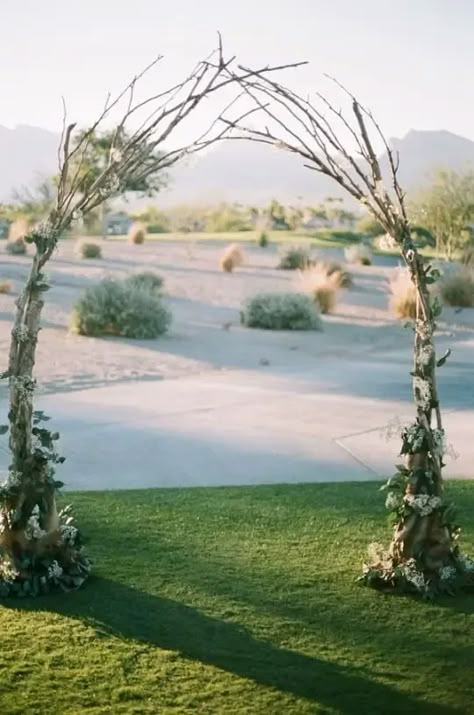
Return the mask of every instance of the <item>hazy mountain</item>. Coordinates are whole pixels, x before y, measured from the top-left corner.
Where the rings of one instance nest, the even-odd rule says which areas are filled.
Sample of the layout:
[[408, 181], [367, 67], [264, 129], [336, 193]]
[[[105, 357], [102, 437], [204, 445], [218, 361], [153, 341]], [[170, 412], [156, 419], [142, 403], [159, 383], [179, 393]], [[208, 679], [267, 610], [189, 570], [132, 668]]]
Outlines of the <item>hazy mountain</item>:
[[[341, 192], [331, 180], [304, 167], [302, 161], [290, 154], [251, 142], [229, 141], [213, 147], [207, 154], [194, 157], [188, 163], [172, 170], [172, 186], [160, 195], [159, 203], [164, 207], [179, 203], [214, 203], [220, 201], [236, 201], [258, 205], [274, 197], [292, 204], [299, 199], [314, 204], [328, 196], [341, 196]], [[14, 187], [31, 184], [39, 176], [56, 172], [58, 135], [42, 129], [26, 126], [19, 126], [12, 130], [0, 127], [0, 200], [8, 200]], [[408, 191], [426, 181], [430, 171], [442, 166], [459, 169], [474, 161], [474, 142], [446, 131], [413, 131], [401, 139], [393, 139], [389, 142], [400, 154], [400, 180]]]
[[57, 170], [57, 149], [59, 141], [59, 136], [52, 132], [38, 128], [24, 125], [20, 125], [14, 129], [10, 129], [0, 126], [0, 200], [7, 200], [11, 198], [12, 189], [31, 184], [37, 181], [39, 177], [50, 175]]

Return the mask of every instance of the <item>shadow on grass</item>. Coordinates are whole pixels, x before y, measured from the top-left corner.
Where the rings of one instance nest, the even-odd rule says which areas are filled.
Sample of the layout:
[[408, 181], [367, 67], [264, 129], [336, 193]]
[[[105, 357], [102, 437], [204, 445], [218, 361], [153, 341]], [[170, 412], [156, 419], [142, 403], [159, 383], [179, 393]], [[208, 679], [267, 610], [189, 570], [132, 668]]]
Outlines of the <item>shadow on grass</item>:
[[238, 624], [212, 617], [174, 600], [151, 595], [107, 579], [94, 578], [85, 590], [66, 596], [56, 596], [35, 601], [9, 602], [4, 604], [17, 609], [54, 612], [70, 618], [78, 619], [94, 628], [98, 637], [112, 636], [141, 642], [176, 652], [183, 658], [213, 666], [263, 686], [306, 699], [325, 707], [336, 708], [338, 712], [348, 715], [359, 713], [413, 713], [431, 715], [453, 714], [459, 711], [453, 708], [421, 701], [390, 686], [370, 679], [362, 669], [346, 667], [293, 651], [279, 648], [271, 643], [256, 639], [250, 632]]

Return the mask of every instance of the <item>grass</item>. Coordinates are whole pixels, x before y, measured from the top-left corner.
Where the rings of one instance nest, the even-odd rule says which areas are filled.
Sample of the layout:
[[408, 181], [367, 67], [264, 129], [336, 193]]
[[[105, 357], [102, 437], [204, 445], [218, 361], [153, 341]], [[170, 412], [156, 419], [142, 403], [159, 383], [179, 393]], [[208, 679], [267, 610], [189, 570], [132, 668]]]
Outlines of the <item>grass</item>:
[[[368, 542], [388, 539], [382, 496], [375, 483], [356, 483], [235, 488], [131, 491], [70, 494], [96, 565], [95, 576], [79, 593], [4, 603], [0, 608], [1, 648], [0, 712], [6, 715], [57, 713], [166, 713], [331, 714], [411, 713], [435, 715], [471, 712], [474, 693], [472, 631], [474, 623], [474, 599], [465, 596], [429, 604], [419, 600], [383, 595], [354, 584]], [[460, 506], [460, 522], [467, 527], [462, 541], [472, 554], [474, 543], [474, 484], [458, 481], [447, 488]]]

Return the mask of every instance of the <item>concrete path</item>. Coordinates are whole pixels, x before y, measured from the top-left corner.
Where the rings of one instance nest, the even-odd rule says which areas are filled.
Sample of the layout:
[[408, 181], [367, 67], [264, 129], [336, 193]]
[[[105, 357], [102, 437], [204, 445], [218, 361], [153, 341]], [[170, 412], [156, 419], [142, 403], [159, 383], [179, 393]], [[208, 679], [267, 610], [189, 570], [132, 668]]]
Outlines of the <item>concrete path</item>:
[[[387, 425], [410, 421], [413, 413], [406, 371], [406, 354], [364, 355], [351, 361], [328, 358], [317, 363], [298, 357], [299, 364], [286, 367], [256, 366], [254, 370], [222, 369], [176, 379], [129, 382], [100, 388], [43, 396], [37, 405], [55, 419], [50, 423], [61, 432], [61, 450], [68, 458], [57, 474], [72, 489], [95, 489], [255, 484], [289, 482], [365, 480], [389, 475], [398, 459], [399, 439], [386, 440]], [[448, 464], [446, 475], [468, 478], [474, 476], [474, 375], [471, 367], [472, 345], [458, 345], [455, 359], [441, 374], [441, 393], [445, 406], [445, 423], [448, 439], [460, 456]], [[0, 453], [0, 469], [6, 467], [9, 458], [4, 448]]]

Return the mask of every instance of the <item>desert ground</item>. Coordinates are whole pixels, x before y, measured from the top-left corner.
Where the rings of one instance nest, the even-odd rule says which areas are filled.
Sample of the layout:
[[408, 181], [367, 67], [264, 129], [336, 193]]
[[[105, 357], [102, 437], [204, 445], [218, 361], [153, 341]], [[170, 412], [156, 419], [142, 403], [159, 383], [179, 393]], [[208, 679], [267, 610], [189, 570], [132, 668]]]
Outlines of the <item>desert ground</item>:
[[[80, 259], [74, 255], [74, 240], [63, 240], [47, 271], [53, 288], [46, 294], [36, 371], [40, 407], [53, 417], [67, 460], [60, 474], [69, 487], [78, 489], [371, 479], [386, 475], [397, 460], [397, 426], [408, 421], [412, 414], [409, 374], [411, 363], [411, 333], [388, 310], [388, 278], [399, 262], [394, 256], [374, 256], [374, 266], [351, 266], [354, 288], [342, 291], [334, 314], [323, 316], [322, 332], [271, 332], [241, 327], [239, 313], [243, 300], [260, 291], [298, 291], [297, 272], [277, 270], [279, 248], [274, 243], [264, 249], [248, 242], [243, 245], [247, 261], [231, 275], [220, 272], [218, 264], [223, 241], [190, 240], [148, 241], [139, 247], [117, 239], [102, 242], [103, 259]], [[68, 323], [74, 304], [83, 289], [107, 275], [122, 276], [143, 270], [153, 270], [164, 277], [164, 299], [174, 315], [168, 334], [151, 341], [82, 337], [69, 334]], [[459, 456], [449, 461], [446, 474], [465, 478], [473, 476], [474, 449], [471, 436], [474, 419], [474, 309], [447, 309], [438, 325], [438, 354], [450, 347], [454, 353], [440, 373], [440, 394], [444, 408], [448, 441]], [[0, 330], [1, 368], [5, 367], [15, 299], [27, 274], [31, 257], [8, 256], [0, 243], [0, 277], [12, 280], [13, 292], [0, 296]], [[315, 254], [343, 259], [342, 250], [317, 248]], [[0, 409], [3, 417], [7, 410], [6, 383], [0, 387]], [[5, 439], [0, 449], [0, 470], [8, 465]]]

